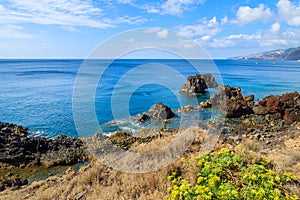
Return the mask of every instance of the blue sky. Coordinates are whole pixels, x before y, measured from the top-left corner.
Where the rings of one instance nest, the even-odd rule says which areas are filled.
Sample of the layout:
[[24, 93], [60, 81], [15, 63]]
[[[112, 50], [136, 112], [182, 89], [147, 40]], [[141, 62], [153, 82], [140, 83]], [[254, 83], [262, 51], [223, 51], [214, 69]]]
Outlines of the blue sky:
[[15, 0], [1, 0], [0, 5], [0, 58], [86, 58], [95, 47], [112, 36], [131, 29], [149, 27], [162, 27], [158, 30], [162, 37], [167, 37], [168, 33], [167, 29], [177, 31], [191, 38], [207, 51], [212, 58], [224, 58], [270, 50], [291, 47], [300, 46], [300, 1], [290, 0], [271, 0], [267, 1], [257, 0], [232, 0], [228, 1], [214, 0], [162, 0], [156, 1], [134, 0]]

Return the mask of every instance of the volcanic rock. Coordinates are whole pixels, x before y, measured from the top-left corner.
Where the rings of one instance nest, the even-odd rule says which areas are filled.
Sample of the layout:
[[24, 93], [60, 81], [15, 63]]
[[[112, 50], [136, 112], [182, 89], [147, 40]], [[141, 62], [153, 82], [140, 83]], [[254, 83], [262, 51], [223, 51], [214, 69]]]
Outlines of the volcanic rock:
[[146, 114], [142, 114], [138, 116], [137, 115], [136, 121], [139, 122], [144, 122], [150, 119], [150, 117]]
[[210, 99], [205, 102], [201, 102], [200, 105], [201, 108], [209, 108], [213, 106], [216, 107], [220, 107], [221, 113], [226, 117], [230, 118], [234, 117], [238, 117], [250, 114], [254, 113], [253, 112], [252, 108], [254, 104], [254, 95], [247, 96], [243, 96], [240, 88], [236, 88], [228, 86], [224, 86], [220, 92], [216, 94], [213, 94]]
[[278, 95], [274, 95], [268, 96], [259, 101], [259, 103], [255, 106], [254, 113], [258, 115], [272, 114], [276, 114], [280, 116], [284, 121], [284, 123], [288, 125], [293, 123], [294, 122], [299, 122], [300, 120], [300, 96], [298, 92], [294, 92], [292, 93], [286, 93], [280, 96]]
[[181, 87], [180, 92], [181, 93], [193, 94], [194, 95], [204, 93], [207, 88], [216, 88], [220, 85], [215, 81], [215, 78], [210, 74], [203, 74], [205, 75], [199, 74], [197, 74], [193, 76], [189, 76], [186, 83]]
[[86, 153], [84, 148], [83, 143], [80, 139], [72, 137], [63, 136], [61, 135], [53, 139], [49, 139], [41, 137], [28, 137], [27, 127], [20, 126], [13, 124], [4, 123], [0, 122], [0, 163], [4, 163], [18, 167], [21, 166], [36, 166], [43, 165], [47, 167], [58, 165], [68, 165], [77, 163], [83, 161], [85, 158]]
[[150, 110], [149, 110], [147, 114], [151, 119], [158, 120], [162, 120], [169, 119], [175, 116], [175, 115], [171, 109], [167, 106], [162, 103], [156, 103], [158, 104], [154, 104]]
[[7, 188], [14, 188], [16, 189], [24, 185], [27, 185], [28, 183], [29, 182], [25, 179], [19, 178], [6, 177], [2, 177], [4, 178], [0, 178], [0, 191], [2, 191], [6, 189]]

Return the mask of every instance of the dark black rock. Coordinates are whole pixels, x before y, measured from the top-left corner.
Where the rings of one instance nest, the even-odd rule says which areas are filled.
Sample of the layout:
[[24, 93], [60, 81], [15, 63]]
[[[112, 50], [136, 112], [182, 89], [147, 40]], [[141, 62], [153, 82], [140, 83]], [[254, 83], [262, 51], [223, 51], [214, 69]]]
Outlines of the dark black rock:
[[210, 99], [208, 101], [200, 103], [200, 107], [205, 108], [216, 107], [220, 107], [221, 112], [225, 117], [232, 118], [240, 117], [246, 115], [252, 114], [253, 112], [254, 99], [254, 95], [247, 96], [243, 96], [240, 88], [236, 88], [228, 86], [223, 86], [225, 87], [222, 87], [219, 93], [212, 95]]
[[28, 137], [27, 128], [22, 126], [0, 122], [0, 162], [8, 164], [15, 166], [26, 165], [34, 166], [39, 165], [44, 165], [48, 167], [55, 165], [65, 165], [74, 164], [82, 161], [86, 158], [86, 154], [85, 149], [83, 143], [80, 139], [71, 137], [63, 136], [59, 136], [53, 139], [49, 139], [40, 137]]
[[0, 191], [2, 191], [6, 189], [7, 188], [12, 188], [10, 187], [18, 188], [24, 185], [27, 185], [28, 183], [29, 182], [25, 179], [19, 178], [6, 177], [2, 177], [4, 178], [0, 178]]
[[150, 119], [150, 118], [147, 114], [144, 114], [137, 116], [136, 121], [139, 122], [144, 122]]
[[201, 75], [202, 74], [197, 74], [193, 76], [189, 76], [186, 83], [181, 87], [180, 92], [181, 93], [194, 94], [198, 94], [205, 93], [207, 88], [216, 88], [220, 85], [215, 81], [215, 79], [211, 74], [207, 74]]

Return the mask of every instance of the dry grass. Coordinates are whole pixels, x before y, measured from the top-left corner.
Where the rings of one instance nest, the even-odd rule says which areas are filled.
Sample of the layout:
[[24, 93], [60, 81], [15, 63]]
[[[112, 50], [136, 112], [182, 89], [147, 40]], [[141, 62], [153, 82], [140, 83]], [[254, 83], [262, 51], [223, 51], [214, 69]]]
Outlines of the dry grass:
[[143, 143], [132, 147], [130, 150], [137, 153], [147, 153], [157, 151], [161, 149], [163, 147], [169, 144], [172, 140], [173, 136], [170, 135], [163, 138], [164, 139], [153, 140], [149, 143]]
[[298, 149], [294, 149], [292, 150], [291, 151], [291, 155], [293, 158], [293, 160], [295, 163], [300, 162], [300, 150]]
[[[171, 173], [175, 171], [191, 183], [195, 183], [197, 171], [196, 161], [195, 157], [200, 153], [196, 151], [187, 151], [184, 156], [188, 162], [184, 161], [180, 159], [165, 167], [159, 170], [147, 173], [126, 173], [114, 170], [96, 161], [96, 159], [91, 159], [91, 163], [80, 168], [79, 172], [69, 169], [63, 174], [52, 177], [42, 181], [32, 183], [16, 191], [6, 190], [0, 193], [0, 199], [7, 200], [31, 199], [36, 200], [62, 200], [66, 199], [91, 200], [125, 200], [135, 199], [156, 200], [163, 199], [168, 193], [167, 188], [171, 185], [167, 178]], [[263, 150], [268, 154], [265, 156], [277, 163], [277, 171], [286, 172], [291, 172], [300, 178], [299, 148], [295, 148], [295, 142], [300, 142], [300, 137], [299, 140], [288, 141], [286, 149], [270, 150]], [[132, 147], [131, 151], [145, 153], [155, 151], [170, 143], [174, 136], [168, 136]], [[261, 148], [255, 141], [249, 140], [245, 140], [242, 145], [235, 148], [238, 152], [242, 153], [245, 159], [254, 161], [260, 157]], [[196, 149], [201, 149], [200, 146], [204, 142], [214, 144], [215, 139], [207, 136], [205, 132], [195, 130], [197, 133], [196, 140], [193, 144]], [[292, 191], [296, 194], [299, 192], [299, 188], [292, 186], [286, 189]], [[217, 149], [223, 148], [219, 143], [214, 147]], [[289, 161], [292, 155], [293, 162]]]
[[168, 182], [167, 184], [166, 177], [171, 174], [171, 172], [176, 170], [175, 163], [165, 168], [155, 172], [140, 174], [132, 174], [124, 173], [110, 169], [107, 167], [99, 163], [93, 163], [88, 166], [81, 168], [79, 172], [75, 173], [71, 179], [66, 178], [71, 174], [66, 173], [60, 177], [53, 177], [44, 181], [36, 182], [32, 183], [31, 185], [17, 191], [6, 190], [5, 192], [0, 193], [0, 199], [10, 200], [27, 199], [51, 200], [72, 199], [90, 199], [94, 200], [97, 199], [101, 200], [136, 199], [163, 199], [167, 192]]
[[[185, 172], [185, 177], [189, 180], [195, 179], [195, 172], [188, 170], [189, 166], [185, 166], [181, 160], [179, 159], [166, 167], [159, 170], [147, 173], [125, 173], [111, 169], [111, 168], [104, 165], [92, 158], [91, 164], [80, 168], [78, 172], [71, 170], [67, 170], [64, 174], [55, 176], [43, 181], [35, 182], [17, 191], [6, 190], [5, 192], [0, 193], [0, 199], [10, 200], [11, 199], [15, 200], [22, 199], [37, 199], [41, 200], [46, 199], [56, 200], [67, 199], [98, 199], [102, 200], [135, 199], [163, 199], [168, 193], [167, 189], [170, 183], [166, 179], [174, 170], [181, 174], [183, 167]], [[158, 150], [170, 143], [174, 136], [170, 135], [153, 141], [135, 146], [131, 151], [142, 153], [146, 153]]]
[[242, 144], [245, 150], [247, 151], [260, 152], [262, 150], [262, 146], [259, 143], [259, 142], [249, 139], [245, 139]]

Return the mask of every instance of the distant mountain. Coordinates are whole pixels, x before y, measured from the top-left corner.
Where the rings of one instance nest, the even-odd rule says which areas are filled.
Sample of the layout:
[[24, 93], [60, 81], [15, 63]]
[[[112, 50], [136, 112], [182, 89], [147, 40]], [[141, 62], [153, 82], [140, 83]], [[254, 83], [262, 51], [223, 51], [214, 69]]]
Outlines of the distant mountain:
[[242, 60], [300, 60], [300, 47], [295, 47], [297, 48], [282, 49], [265, 52], [254, 54], [253, 54], [246, 56], [242, 56], [229, 58], [229, 59]]

